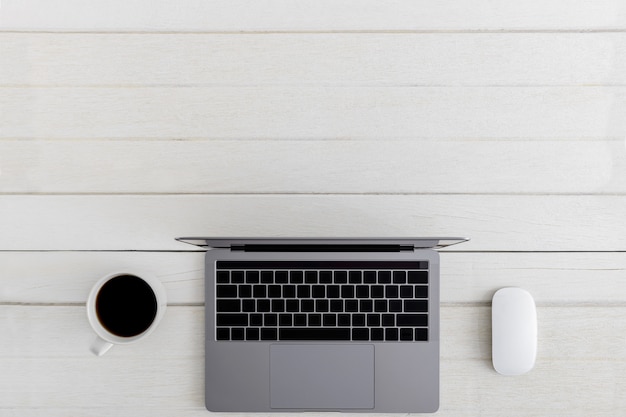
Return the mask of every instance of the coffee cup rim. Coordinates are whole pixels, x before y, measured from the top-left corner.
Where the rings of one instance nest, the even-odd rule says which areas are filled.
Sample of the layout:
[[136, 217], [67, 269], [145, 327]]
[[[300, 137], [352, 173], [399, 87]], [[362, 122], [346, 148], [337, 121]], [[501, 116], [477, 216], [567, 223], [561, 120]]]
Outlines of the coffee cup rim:
[[[136, 341], [148, 335], [153, 332], [164, 313], [167, 304], [166, 297], [166, 293], [162, 283], [157, 279], [155, 275], [147, 271], [142, 271], [134, 269], [124, 269], [106, 275], [99, 279], [93, 286], [89, 294], [86, 305], [88, 319], [93, 329], [99, 337], [108, 342], [115, 344], [128, 344]], [[95, 303], [98, 293], [105, 283], [114, 278], [125, 275], [134, 276], [141, 279], [150, 286], [155, 295], [157, 303], [157, 313], [154, 319], [148, 328], [141, 333], [130, 337], [123, 337], [112, 333], [104, 327], [98, 318], [96, 312]]]

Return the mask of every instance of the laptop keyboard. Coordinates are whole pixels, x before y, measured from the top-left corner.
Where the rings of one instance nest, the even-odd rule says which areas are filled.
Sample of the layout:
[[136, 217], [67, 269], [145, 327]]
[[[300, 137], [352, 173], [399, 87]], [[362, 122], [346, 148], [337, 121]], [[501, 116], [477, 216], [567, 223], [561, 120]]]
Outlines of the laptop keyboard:
[[429, 340], [429, 278], [427, 261], [217, 261], [215, 289], [216, 301], [216, 340], [225, 341], [355, 341], [413, 342]]

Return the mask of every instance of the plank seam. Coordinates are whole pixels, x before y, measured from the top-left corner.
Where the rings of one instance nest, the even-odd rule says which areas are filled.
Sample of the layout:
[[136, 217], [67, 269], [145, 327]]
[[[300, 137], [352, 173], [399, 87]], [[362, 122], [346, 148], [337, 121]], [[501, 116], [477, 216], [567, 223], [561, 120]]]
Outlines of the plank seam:
[[369, 30], [365, 29], [345, 30], [231, 30], [142, 30], [117, 30], [113, 29], [109, 30], [104, 29], [96, 30], [74, 29], [8, 29], [0, 30], [0, 34], [79, 34], [122, 35], [130, 34], [137, 35], [255, 35], [320, 34], [478, 34], [533, 34], [537, 33], [556, 34], [619, 33], [626, 33], [626, 28], [609, 27], [603, 28], [578, 28], [544, 29], [540, 28], [528, 29], [391, 29]]

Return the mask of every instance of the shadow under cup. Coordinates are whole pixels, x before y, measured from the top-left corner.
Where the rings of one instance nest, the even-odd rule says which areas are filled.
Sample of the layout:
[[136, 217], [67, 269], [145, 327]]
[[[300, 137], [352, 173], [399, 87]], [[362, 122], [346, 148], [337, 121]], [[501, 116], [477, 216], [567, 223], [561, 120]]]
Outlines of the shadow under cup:
[[157, 296], [151, 286], [141, 278], [128, 274], [124, 274], [112, 278], [102, 285], [96, 296], [95, 303], [95, 310], [98, 321], [108, 332], [119, 337], [129, 338], [139, 335], [149, 329], [156, 318], [158, 310]]

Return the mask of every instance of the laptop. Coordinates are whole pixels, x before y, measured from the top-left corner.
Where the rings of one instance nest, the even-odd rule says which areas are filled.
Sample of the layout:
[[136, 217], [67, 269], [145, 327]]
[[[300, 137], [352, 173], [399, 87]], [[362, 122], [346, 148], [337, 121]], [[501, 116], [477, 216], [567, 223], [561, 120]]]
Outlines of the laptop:
[[393, 413], [428, 413], [439, 409], [440, 290], [439, 255], [435, 249], [469, 240], [464, 238], [342, 238], [336, 239], [292, 238], [196, 238], [177, 239], [207, 249], [205, 265], [205, 400], [207, 410], [217, 412], [278, 412], [327, 411]]

